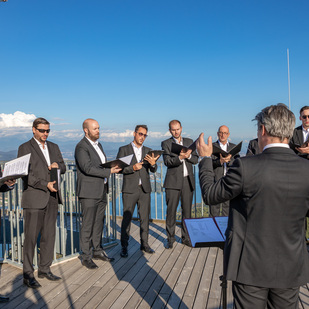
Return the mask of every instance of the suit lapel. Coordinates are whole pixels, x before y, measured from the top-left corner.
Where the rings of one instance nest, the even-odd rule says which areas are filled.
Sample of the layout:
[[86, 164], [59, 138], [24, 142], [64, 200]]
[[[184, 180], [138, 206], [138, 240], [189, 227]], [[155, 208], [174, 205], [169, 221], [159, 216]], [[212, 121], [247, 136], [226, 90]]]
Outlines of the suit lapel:
[[303, 138], [302, 128], [301, 126], [300, 130], [297, 130], [297, 134], [300, 145], [302, 145], [304, 143]]
[[[88, 146], [90, 151], [92, 151], [98, 159], [98, 160], [101, 164], [101, 160], [100, 157], [95, 149], [92, 145], [85, 136], [84, 139], [84, 140]], [[103, 153], [105, 157], [106, 160], [106, 157], [104, 153], [103, 151]]]
[[105, 161], [107, 161], [106, 155], [100, 142], [99, 141], [98, 145], [103, 154], [105, 158]]
[[137, 159], [135, 154], [134, 149], [131, 143], [129, 145], [130, 150], [132, 151], [133, 157], [131, 161], [131, 165], [133, 165], [137, 163]]

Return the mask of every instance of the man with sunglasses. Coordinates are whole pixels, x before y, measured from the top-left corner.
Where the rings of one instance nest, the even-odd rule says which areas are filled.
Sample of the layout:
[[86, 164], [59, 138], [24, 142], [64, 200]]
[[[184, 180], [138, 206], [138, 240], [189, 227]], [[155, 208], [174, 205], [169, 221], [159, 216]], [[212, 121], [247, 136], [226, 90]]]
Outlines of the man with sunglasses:
[[[309, 159], [309, 112], [309, 106], [303, 106], [300, 110], [300, 115], [299, 119], [302, 121], [302, 125], [294, 129], [293, 136], [290, 143], [290, 147], [301, 157], [307, 159]], [[295, 147], [295, 145], [300, 145], [300, 147]]]
[[122, 171], [123, 177], [122, 195], [123, 207], [123, 218], [121, 228], [121, 243], [122, 249], [120, 255], [125, 258], [128, 256], [128, 245], [131, 221], [136, 204], [137, 204], [140, 220], [140, 232], [141, 242], [140, 249], [146, 253], [153, 254], [154, 250], [149, 246], [148, 241], [149, 225], [150, 203], [151, 186], [149, 172], [155, 173], [157, 169], [156, 161], [160, 156], [154, 157], [154, 154], [148, 155], [150, 148], [143, 146], [143, 144], [147, 136], [148, 128], [146, 125], [137, 125], [133, 133], [134, 139], [130, 144], [120, 147], [116, 158], [121, 158], [133, 154], [133, 157], [129, 166], [125, 167]]
[[175, 143], [188, 147], [193, 143], [193, 139], [181, 137], [182, 129], [181, 122], [178, 120], [173, 120], [169, 122], [169, 130], [172, 136], [168, 140], [162, 141], [161, 146], [164, 151], [163, 155], [164, 163], [167, 167], [166, 178], [165, 176], [164, 185], [166, 196], [167, 209], [166, 216], [166, 221], [167, 243], [165, 247], [167, 249], [172, 249], [175, 239], [176, 215], [179, 201], [181, 201], [182, 215], [181, 236], [183, 245], [191, 246], [188, 236], [183, 223], [183, 219], [191, 218], [191, 214], [193, 195], [195, 188], [195, 181], [193, 171], [193, 165], [198, 162], [198, 157], [196, 151], [191, 152], [191, 149], [183, 150], [178, 154], [172, 152], [172, 144]]
[[[212, 155], [213, 164], [213, 168], [215, 176], [215, 181], [217, 181], [224, 176], [229, 168], [232, 164], [234, 160], [240, 156], [237, 153], [233, 158], [231, 154], [224, 157], [220, 153], [220, 157]], [[218, 140], [212, 144], [216, 146], [227, 152], [237, 145], [229, 142], [228, 139], [230, 135], [229, 128], [224, 125], [219, 127], [217, 134]], [[229, 201], [228, 201], [215, 205], [210, 205], [210, 213], [213, 217], [222, 216], [228, 216], [229, 212]]]
[[45, 118], [38, 118], [34, 120], [32, 130], [33, 134], [33, 138], [19, 147], [18, 152], [18, 157], [31, 153], [28, 176], [23, 177], [23, 192], [21, 204], [24, 212], [24, 235], [25, 235], [23, 247], [23, 280], [24, 284], [31, 288], [38, 288], [41, 286], [34, 276], [33, 260], [35, 247], [39, 233], [41, 234], [40, 243], [40, 255], [38, 267], [38, 277], [54, 281], [60, 280], [61, 278], [53, 274], [50, 269], [53, 260], [56, 229], [56, 223], [58, 212], [58, 204], [62, 203], [60, 188], [54, 188], [56, 181], [51, 181], [50, 171], [53, 168], [59, 169], [61, 174], [65, 173], [66, 169], [59, 147], [54, 143], [47, 141], [50, 130], [50, 124]]

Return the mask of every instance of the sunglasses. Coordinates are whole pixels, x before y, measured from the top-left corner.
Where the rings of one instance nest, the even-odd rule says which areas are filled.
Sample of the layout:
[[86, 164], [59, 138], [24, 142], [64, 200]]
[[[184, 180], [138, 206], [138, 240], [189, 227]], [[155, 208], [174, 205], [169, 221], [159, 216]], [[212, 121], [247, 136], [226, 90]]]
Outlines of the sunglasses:
[[142, 136], [146, 138], [147, 138], [148, 135], [146, 134], [144, 134], [140, 132], [136, 132], [141, 138]]
[[50, 131], [50, 129], [45, 130], [43, 129], [37, 129], [37, 128], [35, 129], [41, 133], [49, 133]]
[[309, 115], [304, 115], [303, 114], [302, 119], [306, 119], [309, 118]]

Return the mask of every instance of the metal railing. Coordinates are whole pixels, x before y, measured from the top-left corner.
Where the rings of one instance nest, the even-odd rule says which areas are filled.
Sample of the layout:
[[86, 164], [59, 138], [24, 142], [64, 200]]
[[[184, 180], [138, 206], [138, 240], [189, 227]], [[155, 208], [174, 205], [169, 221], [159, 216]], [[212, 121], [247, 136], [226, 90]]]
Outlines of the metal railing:
[[[63, 200], [63, 204], [59, 205], [58, 214], [58, 218], [56, 224], [56, 238], [54, 250], [54, 263], [73, 257], [79, 254], [79, 234], [82, 217], [81, 216], [81, 208], [75, 191], [76, 185], [76, 171], [74, 162], [66, 161], [67, 171], [62, 177], [61, 189]], [[13, 190], [0, 194], [0, 203], [2, 210], [2, 221], [0, 237], [0, 261], [11, 263], [22, 268], [22, 255], [24, 236], [24, 230], [23, 209], [21, 208], [22, 186], [22, 180], [18, 179]], [[122, 201], [121, 197], [122, 179], [122, 175], [118, 175], [112, 174], [109, 180], [108, 204], [107, 205], [103, 237], [103, 244], [104, 248], [117, 244], [116, 237], [117, 226], [116, 219], [118, 216], [122, 216]], [[160, 160], [157, 172], [150, 175], [152, 188], [151, 199], [151, 219], [156, 220], [165, 220], [166, 208], [165, 198], [163, 186], [163, 182], [166, 171], [164, 164]], [[209, 215], [208, 206], [205, 206], [202, 201], [197, 178], [197, 166], [194, 166], [194, 171], [197, 190], [194, 193], [192, 212], [192, 217], [203, 217]], [[37, 267], [37, 260], [40, 247], [35, 250], [34, 266]], [[181, 220], [181, 212], [179, 211], [177, 216], [177, 220]], [[137, 210], [136, 209], [132, 217], [138, 218]]]

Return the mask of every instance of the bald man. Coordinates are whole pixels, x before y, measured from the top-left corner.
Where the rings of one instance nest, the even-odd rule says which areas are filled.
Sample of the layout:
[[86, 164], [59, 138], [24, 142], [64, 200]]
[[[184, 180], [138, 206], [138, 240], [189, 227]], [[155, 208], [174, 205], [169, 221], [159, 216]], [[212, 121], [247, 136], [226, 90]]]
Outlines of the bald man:
[[98, 141], [100, 134], [100, 127], [97, 121], [93, 119], [86, 119], [83, 123], [83, 130], [85, 134], [84, 138], [78, 143], [75, 149], [75, 156], [77, 171], [77, 192], [81, 205], [83, 218], [80, 233], [81, 264], [89, 269], [94, 269], [98, 267], [93, 261], [93, 259], [100, 259], [104, 261], [112, 262], [114, 259], [109, 257], [104, 253], [102, 245], [102, 237], [106, 206], [107, 204], [108, 180], [110, 174], [117, 173], [121, 170], [117, 166], [112, 168], [102, 168], [101, 165], [106, 162], [106, 157], [101, 144]]
[[[215, 181], [217, 181], [225, 175], [228, 169], [232, 164], [235, 158], [241, 157], [237, 153], [233, 158], [231, 154], [224, 157], [220, 154], [219, 158], [216, 156], [212, 155], [213, 164], [213, 168], [215, 176]], [[219, 127], [217, 134], [218, 140], [212, 144], [216, 146], [227, 152], [237, 145], [228, 141], [230, 135], [229, 128], [224, 125]], [[210, 214], [215, 217], [220, 216], [228, 216], [229, 212], [229, 201], [228, 201], [215, 205], [210, 205]]]

